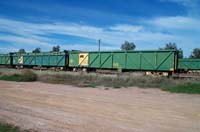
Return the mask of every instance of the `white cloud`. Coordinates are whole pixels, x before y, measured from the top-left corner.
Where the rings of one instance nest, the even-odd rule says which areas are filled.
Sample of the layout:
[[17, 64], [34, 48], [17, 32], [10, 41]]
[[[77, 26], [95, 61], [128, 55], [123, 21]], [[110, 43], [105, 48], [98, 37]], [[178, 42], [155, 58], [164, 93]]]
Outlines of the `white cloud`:
[[53, 34], [51, 33], [57, 34], [68, 35], [72, 35], [82, 37], [93, 39], [98, 39], [98, 34], [101, 34], [103, 31], [103, 29], [101, 28], [91, 26], [75, 24], [71, 23], [56, 23], [52, 24], [42, 24], [38, 25], [38, 30], [42, 31], [45, 34]]
[[[14, 45], [13, 49], [21, 48], [23, 47], [29, 51], [34, 48], [39, 47], [46, 51], [50, 50], [53, 44], [58, 44], [64, 49], [94, 50], [98, 49], [97, 44], [92, 45], [85, 42], [86, 41], [75, 43], [67, 43], [60, 38], [56, 38], [57, 35], [69, 35], [81, 37], [85, 38], [89, 40], [98, 40], [100, 37], [102, 40], [102, 50], [110, 50], [119, 49], [121, 44], [126, 40], [134, 42], [137, 46], [137, 49], [156, 49], [163, 46], [166, 42], [176, 42], [179, 46], [184, 48], [184, 50], [187, 50], [187, 54], [189, 54], [188, 47], [194, 48], [199, 41], [198, 37], [192, 34], [189, 34], [188, 31], [200, 31], [199, 25], [199, 19], [189, 17], [177, 16], [175, 17], [161, 17], [150, 20], [144, 20], [140, 25], [120, 24], [112, 26], [106, 27], [98, 27], [92, 26], [73, 23], [39, 23], [41, 24], [12, 20], [10, 19], [0, 18], [0, 31], [6, 33], [2, 33], [0, 37], [0, 42], [6, 42]], [[184, 30], [188, 34], [181, 34], [180, 31]]]
[[6, 53], [13, 52], [17, 52], [18, 50], [18, 49], [10, 47], [4, 48], [1, 47], [0, 49], [0, 53]]
[[200, 19], [191, 17], [176, 16], [174, 17], [161, 17], [150, 20], [149, 20], [146, 22], [148, 26], [152, 28], [157, 30], [157, 32], [166, 32], [173, 35], [174, 37], [171, 39], [165, 40], [169, 42], [173, 42], [177, 43], [178, 47], [183, 49], [186, 56], [188, 56], [194, 48], [199, 47], [200, 39], [199, 40], [200, 34], [200, 26], [199, 28]]
[[123, 24], [119, 25], [111, 26], [109, 29], [116, 31], [129, 32], [138, 32], [142, 30], [144, 28], [142, 26], [138, 26], [125, 24]]
[[0, 27], [1, 31], [6, 31], [16, 34], [26, 36], [32, 34], [30, 35], [37, 34], [41, 34], [44, 33], [39, 30], [38, 29], [37, 25], [30, 23], [26, 23], [21, 21], [17, 21], [8, 19], [0, 18]]
[[[161, 39], [163, 38], [164, 39], [172, 37], [172, 36], [159, 33], [145, 32], [141, 30], [143, 26], [127, 25], [122, 25], [112, 26], [107, 28], [103, 28], [85, 25], [76, 24], [72, 23], [49, 23], [37, 24], [12, 20], [1, 18], [0, 21], [0, 27], [1, 31], [5, 31], [17, 35], [17, 37], [15, 38], [7, 39], [7, 41], [11, 41], [12, 39], [13, 44], [17, 39], [16, 43], [18, 42], [22, 43], [23, 39], [25, 43], [34, 44], [32, 43], [43, 45], [49, 43], [56, 42], [55, 38], [43, 37], [46, 35], [54, 34], [67, 35], [71, 35], [96, 40], [100, 38], [101, 38], [104, 43], [109, 43], [118, 46], [125, 40], [131, 41], [138, 40], [144, 40], [144, 36], [146, 41]], [[19, 39], [19, 36], [23, 38]], [[109, 30], [112, 29], [114, 30]]]
[[[91, 51], [95, 49], [98, 49], [98, 43], [97, 45], [83, 44], [85, 43], [81, 44], [68, 44], [61, 46], [65, 49], [72, 50], [80, 50], [87, 51]], [[111, 50], [116, 50], [116, 47], [110, 46], [102, 46], [101, 49], [102, 51]]]
[[[33, 52], [31, 51], [37, 47], [41, 47], [40, 48], [44, 49], [44, 51], [49, 50], [53, 47], [52, 43], [44, 42], [46, 41], [42, 41], [39, 39], [33, 38], [29, 37], [31, 38], [21, 36], [9, 35], [1, 35], [0, 38], [1, 45], [2, 45], [3, 45], [5, 41], [7, 43], [3, 46], [0, 47], [2, 47], [2, 49], [0, 49], [0, 53], [16, 52], [17, 51], [21, 48], [23, 48], [28, 52]], [[8, 47], [6, 48], [3, 47]]]
[[200, 21], [200, 19], [188, 17], [178, 16], [174, 16], [176, 17], [160, 17], [149, 21], [149, 23], [154, 25], [155, 26], [156, 26], [169, 29], [173, 29], [188, 30], [200, 30], [200, 25], [199, 27]]
[[1, 41], [5, 41], [8, 42], [15, 44], [15, 43], [20, 44], [24, 47], [30, 46], [34, 47], [33, 46], [37, 47], [38, 46], [46, 47], [50, 45], [49, 44], [45, 42], [35, 39], [22, 37], [21, 36], [7, 35], [1, 35], [0, 38]]

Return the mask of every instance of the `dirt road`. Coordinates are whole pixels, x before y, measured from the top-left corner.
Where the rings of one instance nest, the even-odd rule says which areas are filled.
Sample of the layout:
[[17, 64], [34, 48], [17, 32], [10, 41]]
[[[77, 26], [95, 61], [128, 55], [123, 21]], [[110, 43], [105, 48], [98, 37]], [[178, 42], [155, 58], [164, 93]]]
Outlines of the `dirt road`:
[[104, 90], [104, 88], [79, 88], [63, 85], [58, 85], [46, 84], [38, 82], [30, 83], [21, 83], [0, 81], [0, 121], [4, 121], [18, 125], [26, 129], [34, 129], [43, 132], [200, 132], [200, 95], [195, 95], [173, 94], [161, 91], [158, 89], [144, 89], [134, 88], [114, 89]]

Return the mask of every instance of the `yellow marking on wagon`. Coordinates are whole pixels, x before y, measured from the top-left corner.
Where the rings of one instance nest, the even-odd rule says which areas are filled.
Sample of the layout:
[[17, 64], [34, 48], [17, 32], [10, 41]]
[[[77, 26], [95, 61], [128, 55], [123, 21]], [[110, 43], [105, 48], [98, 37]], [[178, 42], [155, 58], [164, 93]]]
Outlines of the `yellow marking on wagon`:
[[79, 53], [79, 65], [82, 66], [87, 66], [88, 64], [88, 53]]
[[113, 67], [114, 67], [118, 68], [119, 66], [119, 64], [117, 63], [113, 63]]
[[18, 63], [21, 64], [23, 64], [23, 56], [20, 56], [18, 59]]

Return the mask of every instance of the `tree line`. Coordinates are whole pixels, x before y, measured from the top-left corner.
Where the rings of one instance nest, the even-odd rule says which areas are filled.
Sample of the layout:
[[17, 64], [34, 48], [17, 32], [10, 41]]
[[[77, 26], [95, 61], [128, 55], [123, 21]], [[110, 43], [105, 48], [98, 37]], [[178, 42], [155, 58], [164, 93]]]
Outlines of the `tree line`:
[[[58, 44], [57, 46], [53, 46], [51, 51], [49, 52], [59, 52], [60, 50], [60, 46]], [[36, 48], [31, 52], [34, 53], [41, 53], [42, 51], [40, 50], [42, 49], [38, 47]], [[21, 48], [22, 49], [19, 49], [18, 53], [22, 53], [20, 54], [26, 53], [25, 49]]]
[[[179, 51], [178, 57], [180, 58], [184, 58], [183, 51], [182, 49], [177, 47], [176, 43], [174, 43], [168, 42], [170, 43], [166, 43], [165, 46], [166, 47], [160, 48], [158, 49], [161, 50], [175, 50]], [[121, 46], [121, 50], [135, 50], [136, 46], [133, 42], [131, 42], [125, 41]], [[200, 48], [197, 48], [193, 49], [193, 50], [190, 56], [188, 57], [191, 58], [200, 58]]]
[[[159, 48], [159, 50], [175, 50], [179, 51], [178, 57], [180, 58], [184, 58], [183, 51], [182, 49], [177, 47], [176, 43], [173, 43], [169, 42], [168, 44], [167, 42], [163, 48]], [[126, 41], [125, 42], [121, 44], [121, 50], [135, 50], [136, 48], [136, 47], [135, 43]], [[197, 48], [193, 49], [193, 50], [190, 56], [188, 57], [191, 58], [200, 58], [200, 48]], [[51, 52], [58, 52], [60, 51], [60, 47], [58, 44], [57, 46], [53, 46]], [[39, 53], [41, 52], [41, 48], [37, 47], [39, 48], [35, 48], [32, 52], [33, 53]], [[18, 52], [21, 53], [26, 53], [25, 49], [22, 48], [21, 50], [20, 48]]]

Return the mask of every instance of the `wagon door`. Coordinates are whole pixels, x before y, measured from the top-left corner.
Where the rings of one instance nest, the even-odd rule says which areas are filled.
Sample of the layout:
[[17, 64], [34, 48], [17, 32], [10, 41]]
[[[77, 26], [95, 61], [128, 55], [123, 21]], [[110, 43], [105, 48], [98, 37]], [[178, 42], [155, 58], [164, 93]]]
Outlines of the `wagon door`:
[[79, 53], [79, 66], [88, 66], [88, 53]]
[[24, 56], [20, 55], [18, 57], [18, 64], [22, 65], [23, 63], [23, 57]]

